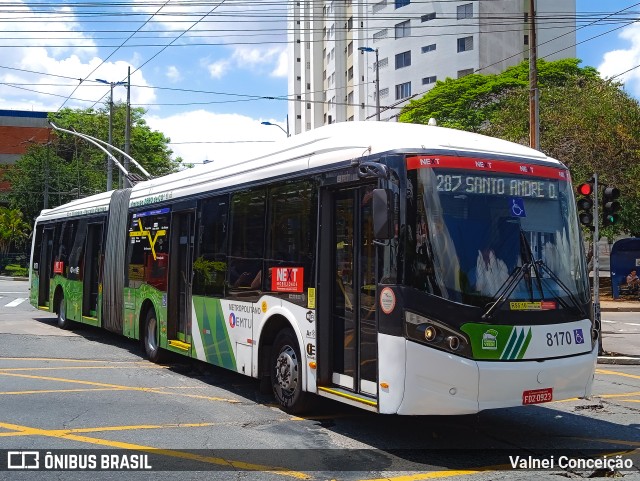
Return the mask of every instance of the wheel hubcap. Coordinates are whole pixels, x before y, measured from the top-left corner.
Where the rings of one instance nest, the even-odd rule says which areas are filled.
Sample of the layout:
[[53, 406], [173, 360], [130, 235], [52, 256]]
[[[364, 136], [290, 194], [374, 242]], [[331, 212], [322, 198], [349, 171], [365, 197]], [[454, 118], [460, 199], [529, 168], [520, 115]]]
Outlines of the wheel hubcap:
[[276, 379], [278, 383], [283, 390], [294, 391], [298, 383], [298, 361], [295, 351], [289, 346], [285, 346], [281, 351], [276, 362]]

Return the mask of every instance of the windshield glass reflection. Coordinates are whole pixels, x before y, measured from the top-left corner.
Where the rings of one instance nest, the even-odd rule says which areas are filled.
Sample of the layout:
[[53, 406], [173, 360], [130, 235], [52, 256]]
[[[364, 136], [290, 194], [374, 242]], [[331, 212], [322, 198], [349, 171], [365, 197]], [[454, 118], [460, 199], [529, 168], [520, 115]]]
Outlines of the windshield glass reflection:
[[409, 283], [420, 289], [447, 299], [483, 307], [501, 296], [510, 301], [538, 302], [538, 308], [560, 308], [586, 301], [588, 293], [578, 230], [569, 183], [564, 179], [438, 168], [431, 167], [409, 170], [410, 188], [409, 216], [415, 207], [415, 237], [411, 242]]

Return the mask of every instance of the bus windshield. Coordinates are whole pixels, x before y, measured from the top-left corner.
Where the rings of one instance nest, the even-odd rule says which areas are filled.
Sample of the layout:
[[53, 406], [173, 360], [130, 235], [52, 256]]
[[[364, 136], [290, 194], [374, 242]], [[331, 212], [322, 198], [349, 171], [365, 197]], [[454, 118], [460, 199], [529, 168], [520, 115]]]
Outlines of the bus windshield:
[[410, 198], [416, 216], [408, 224], [415, 222], [413, 240], [408, 247], [411, 251], [407, 281], [414, 287], [452, 301], [483, 307], [499, 302], [520, 310], [575, 308], [588, 301], [588, 286], [570, 182], [564, 169], [504, 161], [481, 161], [456, 157], [427, 159], [415, 157], [408, 159]]

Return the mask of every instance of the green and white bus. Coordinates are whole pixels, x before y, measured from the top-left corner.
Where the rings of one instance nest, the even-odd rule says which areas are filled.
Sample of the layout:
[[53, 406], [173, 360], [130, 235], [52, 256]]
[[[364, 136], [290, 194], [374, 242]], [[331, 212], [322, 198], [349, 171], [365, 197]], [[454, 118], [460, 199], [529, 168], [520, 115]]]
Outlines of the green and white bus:
[[276, 398], [286, 412], [301, 412], [312, 393], [380, 413], [417, 414], [463, 414], [488, 409], [546, 402], [590, 395], [597, 354], [599, 327], [593, 322], [589, 284], [569, 171], [559, 162], [524, 146], [475, 134], [432, 126], [371, 122], [349, 122], [326, 126], [288, 139], [256, 157], [237, 156], [136, 184], [133, 188], [93, 195], [43, 212], [36, 220], [31, 261], [31, 304], [57, 315], [60, 328], [83, 322], [141, 341], [150, 360], [158, 362], [170, 351], [270, 382]]

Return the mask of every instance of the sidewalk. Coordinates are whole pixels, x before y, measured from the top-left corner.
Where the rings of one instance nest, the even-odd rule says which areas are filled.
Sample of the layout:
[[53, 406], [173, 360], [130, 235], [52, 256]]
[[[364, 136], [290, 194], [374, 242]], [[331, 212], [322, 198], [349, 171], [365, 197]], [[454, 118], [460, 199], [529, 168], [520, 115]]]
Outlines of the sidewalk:
[[601, 312], [640, 312], [640, 300], [633, 300], [629, 298], [621, 299], [620, 298], [616, 300], [601, 300], [600, 303]]

